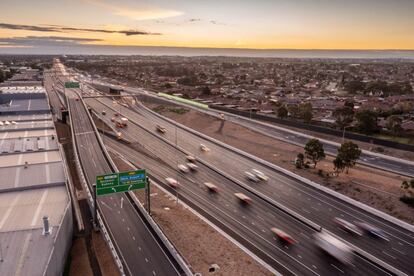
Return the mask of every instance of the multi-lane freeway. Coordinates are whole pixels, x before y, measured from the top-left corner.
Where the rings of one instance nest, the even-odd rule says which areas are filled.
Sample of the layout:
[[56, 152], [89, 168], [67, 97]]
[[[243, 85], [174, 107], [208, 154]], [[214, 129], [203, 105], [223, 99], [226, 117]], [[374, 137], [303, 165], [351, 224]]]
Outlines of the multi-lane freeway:
[[[197, 108], [197, 107], [174, 101], [161, 97], [156, 94], [148, 92], [139, 88], [126, 87], [122, 86], [120, 88], [127, 92], [154, 98], [168, 102], [189, 107], [194, 108], [201, 112], [212, 116], [219, 117], [219, 114], [224, 114], [225, 120], [231, 121], [268, 136], [290, 143], [301, 146], [305, 145], [309, 139], [314, 137], [270, 123], [248, 118], [230, 113], [212, 109]], [[381, 154], [363, 150], [359, 160], [358, 161], [359, 163], [408, 176], [414, 177], [414, 162]], [[340, 145], [339, 143], [334, 142], [323, 139], [319, 139], [323, 145], [326, 153], [335, 156]]]
[[[177, 164], [184, 162], [182, 150], [195, 155], [207, 165], [203, 170], [203, 178], [194, 180], [192, 176], [179, 174], [180, 180], [188, 184], [178, 192], [189, 198], [197, 191], [185, 193], [189, 187], [198, 187], [202, 181], [211, 181], [216, 183], [227, 192], [219, 196], [224, 202], [224, 206], [213, 204], [217, 212], [224, 212], [228, 209], [227, 213], [219, 215], [219, 219], [228, 219], [244, 225], [232, 225], [233, 229], [253, 228], [255, 230], [242, 233], [241, 235], [245, 242], [253, 245], [255, 253], [261, 256], [269, 254], [293, 272], [298, 273], [329, 275], [345, 272], [371, 275], [383, 273], [378, 269], [356, 256], [355, 267], [345, 267], [332, 263], [319, 255], [312, 241], [312, 229], [274, 206], [280, 204], [317, 224], [379, 259], [408, 274], [414, 269], [409, 260], [413, 251], [414, 239], [412, 232], [371, 214], [363, 210], [280, 173], [261, 164], [225, 148], [221, 145], [211, 142], [169, 122], [139, 105], [134, 111], [115, 104], [109, 99], [86, 99], [87, 104], [99, 114], [106, 109], [106, 116], [101, 116], [109, 125], [111, 116], [118, 112], [130, 119], [131, 123], [126, 129], [120, 129], [126, 139], [137, 142], [148, 152], [167, 163], [171, 170], [168, 174], [162, 171], [162, 164], [155, 165], [149, 170], [161, 180], [168, 176], [177, 175]], [[364, 221], [377, 226], [386, 232], [388, 241], [373, 239], [367, 236], [356, 238], [341, 230], [333, 221], [335, 216], [351, 221]], [[294, 249], [294, 254], [290, 257], [291, 250], [276, 245], [269, 231], [271, 225], [281, 227], [293, 234], [301, 243]], [[244, 172], [256, 167], [270, 176], [270, 182], [252, 184], [245, 180]], [[232, 193], [240, 190], [250, 194], [254, 201], [254, 207], [241, 209]], [[268, 235], [264, 239], [273, 244], [270, 251], [263, 246], [263, 241], [251, 240]], [[168, 131], [163, 135], [156, 133], [156, 123], [164, 126]], [[211, 149], [209, 153], [201, 153], [199, 149], [201, 142]], [[125, 150], [122, 152], [133, 161], [138, 161]], [[138, 165], [150, 166], [150, 161]], [[199, 189], [196, 197], [203, 191]], [[276, 268], [281, 269], [280, 263]], [[189, 199], [194, 203], [196, 199]]]
[[[124, 272], [128, 275], [183, 275], [184, 272], [182, 268], [165, 248], [165, 246], [150, 228], [148, 224], [133, 205], [130, 200], [127, 194], [113, 194], [113, 195], [97, 198], [99, 212], [107, 226], [117, 250], [123, 263]], [[111, 165], [100, 144], [98, 138], [87, 111], [83, 102], [79, 97], [79, 89], [66, 89], [66, 95], [70, 117], [76, 148], [85, 178], [91, 192], [92, 192], [92, 185], [95, 181], [97, 175], [113, 172], [117, 169]], [[57, 66], [57, 70], [62, 69]]]

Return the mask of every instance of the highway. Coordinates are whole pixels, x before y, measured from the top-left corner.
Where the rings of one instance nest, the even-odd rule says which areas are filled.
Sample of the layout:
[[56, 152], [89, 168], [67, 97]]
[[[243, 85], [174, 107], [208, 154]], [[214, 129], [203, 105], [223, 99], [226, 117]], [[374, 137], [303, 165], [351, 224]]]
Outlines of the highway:
[[[266, 234], [267, 242], [275, 243], [269, 229], [274, 226], [278, 226], [291, 233], [296, 238], [300, 240], [298, 247], [294, 248], [296, 256], [286, 260], [285, 254], [277, 251], [273, 248], [268, 254], [273, 254], [275, 259], [280, 261], [296, 274], [311, 274], [330, 275], [353, 268], [345, 268], [339, 264], [332, 265], [319, 255], [317, 250], [312, 241], [312, 235], [315, 231], [294, 219], [265, 201], [214, 170], [203, 168], [197, 175], [203, 175], [201, 181], [177, 172], [176, 168], [178, 164], [184, 162], [184, 154], [171, 145], [160, 139], [153, 139], [160, 136], [155, 132], [155, 124], [161, 121], [143, 109], [139, 110], [143, 115], [118, 105], [112, 107], [113, 103], [108, 99], [94, 99], [90, 98], [85, 100], [88, 105], [99, 113], [105, 110], [107, 115], [101, 117], [109, 124], [113, 124], [110, 120], [116, 111], [139, 123], [143, 128], [130, 123], [128, 127], [120, 130], [125, 138], [139, 144], [142, 149], [146, 151], [145, 155], [152, 154], [156, 160], [162, 160], [171, 168], [169, 172], [161, 171], [167, 167], [165, 163], [153, 165], [135, 152], [128, 154], [128, 149], [122, 152], [126, 157], [139, 166], [144, 166], [161, 181], [166, 177], [178, 175], [179, 181], [184, 183], [188, 182], [188, 187], [198, 187], [198, 192], [206, 193], [199, 189], [200, 184], [207, 181], [213, 182], [223, 189], [229, 189], [225, 194], [227, 202], [220, 209], [218, 204], [211, 205], [217, 210], [213, 212], [225, 212], [225, 208], [230, 208], [227, 215], [221, 214], [220, 220], [230, 219], [235, 220], [239, 223], [249, 218], [250, 210], [245, 214], [237, 214], [237, 208], [241, 208], [234, 196], [234, 192], [242, 190], [253, 199], [253, 205], [256, 211], [251, 217], [252, 221], [245, 226], [257, 225], [256, 233], [246, 233], [241, 235], [247, 244], [252, 243], [255, 248], [251, 250], [260, 257], [267, 251], [261, 241], [250, 240]], [[161, 124], [168, 129], [165, 136], [170, 142], [175, 143], [175, 131], [177, 131], [177, 145], [183, 148], [187, 147], [189, 152], [201, 159], [205, 160], [214, 167], [223, 168], [230, 174], [235, 173], [239, 181], [249, 186], [243, 176], [243, 163], [248, 162], [245, 158], [238, 156], [209, 144], [207, 141], [201, 141], [192, 135], [168, 125], [164, 120]], [[281, 193], [294, 193], [292, 187], [281, 190], [273, 185], [277, 177], [273, 177], [269, 184], [254, 184], [254, 189], [270, 187], [276, 188], [271, 198], [280, 197]], [[359, 271], [363, 268], [368, 270], [365, 275], [379, 275], [381, 271], [371, 271], [379, 269], [370, 266], [367, 262], [357, 258], [356, 265]], [[199, 150], [200, 141], [211, 147], [211, 152], [202, 155]], [[367, 237], [362, 237], [364, 245], [383, 244], [379, 241], [372, 240]], [[190, 199], [194, 191], [185, 196], [196, 206], [201, 206], [202, 202], [195, 203], [197, 198]], [[302, 201], [307, 207], [311, 198], [304, 193]], [[333, 225], [335, 232], [344, 237], [343, 232]], [[188, 189], [180, 188], [178, 193], [185, 193]], [[234, 225], [232, 229], [240, 229], [240, 225]], [[280, 270], [280, 265], [270, 264]], [[312, 271], [313, 266], [317, 267], [319, 271]], [[348, 274], [356, 274], [354, 270]], [[269, 172], [268, 176], [276, 173]], [[276, 186], [283, 186], [281, 182]], [[333, 224], [330, 217], [329, 224]], [[211, 216], [217, 218], [218, 214]], [[102, 102], [108, 104], [103, 106]], [[106, 142], [110, 143], [107, 138]]]
[[[294, 131], [268, 122], [264, 122], [213, 109], [205, 109], [169, 100], [139, 88], [124, 87], [122, 86], [121, 88], [130, 93], [134, 93], [148, 97], [152, 97], [158, 99], [162, 99], [167, 102], [186, 106], [197, 110], [203, 113], [217, 117], [222, 113], [225, 115], [225, 120], [227, 120], [244, 126], [258, 132], [276, 139], [303, 147], [310, 138], [315, 138], [315, 137], [304, 134], [298, 131]], [[363, 150], [358, 163], [363, 164], [377, 168], [407, 176], [414, 177], [414, 162], [381, 154]], [[319, 139], [324, 146], [325, 152], [335, 157], [340, 144], [338, 143], [322, 139]]]
[[[120, 257], [123, 259], [125, 273], [128, 275], [183, 275], [183, 271], [178, 265], [169, 253], [165, 253], [164, 247], [159, 240], [148, 227], [147, 224], [134, 208], [126, 194], [114, 194], [109, 196], [99, 197], [98, 202], [100, 213], [105, 221], [115, 243], [119, 248]], [[84, 174], [91, 191], [97, 175], [113, 172], [114, 170], [102, 150], [90, 119], [83, 103], [78, 97], [79, 89], [66, 89], [66, 93], [68, 100], [68, 107], [70, 112], [72, 129], [74, 133], [77, 150]]]

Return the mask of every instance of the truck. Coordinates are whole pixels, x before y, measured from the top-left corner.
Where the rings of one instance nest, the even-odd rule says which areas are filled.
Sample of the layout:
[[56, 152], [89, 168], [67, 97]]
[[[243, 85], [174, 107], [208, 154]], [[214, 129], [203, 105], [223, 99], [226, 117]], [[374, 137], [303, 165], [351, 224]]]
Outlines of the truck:
[[342, 241], [326, 232], [322, 230], [322, 232], [314, 234], [315, 244], [321, 249], [325, 252], [339, 261], [345, 264], [351, 264], [353, 258], [352, 251], [351, 247]]

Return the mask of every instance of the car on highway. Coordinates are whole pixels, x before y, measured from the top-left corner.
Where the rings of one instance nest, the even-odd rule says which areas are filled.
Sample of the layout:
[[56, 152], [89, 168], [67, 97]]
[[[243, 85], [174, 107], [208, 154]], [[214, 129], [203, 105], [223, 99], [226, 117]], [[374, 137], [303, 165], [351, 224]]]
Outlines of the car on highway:
[[188, 173], [189, 171], [189, 169], [186, 165], [180, 164], [179, 163], [178, 168], [179, 170], [184, 173]]
[[245, 173], [244, 171], [246, 178], [250, 181], [255, 182], [259, 182], [260, 180], [256, 175], [250, 172], [246, 171]]
[[179, 185], [178, 181], [173, 178], [169, 177], [164, 179], [166, 180], [166, 181], [168, 185], [174, 188], [177, 188]]
[[278, 228], [274, 227], [270, 229], [277, 237], [281, 242], [286, 244], [293, 245], [297, 243], [291, 236], [282, 230]]
[[124, 117], [121, 117], [120, 120], [121, 123], [125, 128], [128, 124], [128, 120], [129, 122], [128, 118]]
[[79, 101], [80, 100], [78, 96], [77, 98], [76, 96], [75, 101]]
[[207, 152], [211, 150], [206, 146], [204, 144], [200, 144], [200, 150], [204, 152]]
[[186, 158], [189, 162], [195, 163], [196, 162], [196, 158], [195, 157], [191, 155], [187, 155]]
[[217, 186], [209, 182], [205, 182], [204, 184], [208, 189], [209, 191], [217, 193], [218, 191], [219, 193], [219, 190]]
[[122, 133], [121, 132], [117, 132], [116, 135], [118, 140], [121, 140], [122, 138]]
[[196, 171], [198, 170], [198, 166], [193, 163], [189, 162], [190, 163], [186, 163], [186, 166], [192, 171]]
[[161, 133], [166, 133], [167, 132], [166, 128], [162, 126], [157, 124], [156, 126], [156, 130]]
[[262, 172], [256, 169], [253, 169], [252, 172], [256, 177], [263, 181], [268, 181], [269, 179], [269, 177], [267, 176]]
[[5, 121], [4, 123], [5, 125], [9, 125], [12, 124], [8, 121]]
[[359, 227], [343, 219], [336, 217], [335, 216], [334, 221], [341, 229], [342, 229], [348, 232], [349, 233], [360, 236], [363, 234]]
[[314, 240], [316, 245], [322, 250], [326, 253], [335, 258], [339, 261], [345, 264], [351, 264], [353, 259], [353, 255], [351, 247], [346, 244], [337, 238], [324, 231], [314, 234]]
[[104, 110], [102, 110], [102, 115], [106, 115], [106, 111]]
[[114, 117], [112, 117], [111, 120], [113, 122], [115, 122], [116, 118]]
[[249, 197], [242, 193], [234, 193], [234, 194], [242, 203], [246, 204], [250, 204], [252, 203], [252, 199]]
[[382, 239], [388, 241], [389, 241], [389, 239], [385, 233], [384, 232], [384, 231], [376, 227], [365, 222], [355, 221], [355, 225], [356, 225], [364, 232], [373, 237]]

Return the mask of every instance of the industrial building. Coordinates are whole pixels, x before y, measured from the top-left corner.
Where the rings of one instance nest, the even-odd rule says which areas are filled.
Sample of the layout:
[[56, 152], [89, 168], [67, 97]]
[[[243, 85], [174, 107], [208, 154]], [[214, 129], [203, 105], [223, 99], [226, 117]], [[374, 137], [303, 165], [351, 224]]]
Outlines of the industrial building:
[[[41, 87], [0, 87], [0, 238], [0, 275], [61, 275], [63, 271], [68, 252], [71, 246], [73, 226], [71, 200], [66, 186], [67, 176], [63, 152], [58, 142], [45, 90]], [[18, 77], [19, 82], [25, 81]]]

